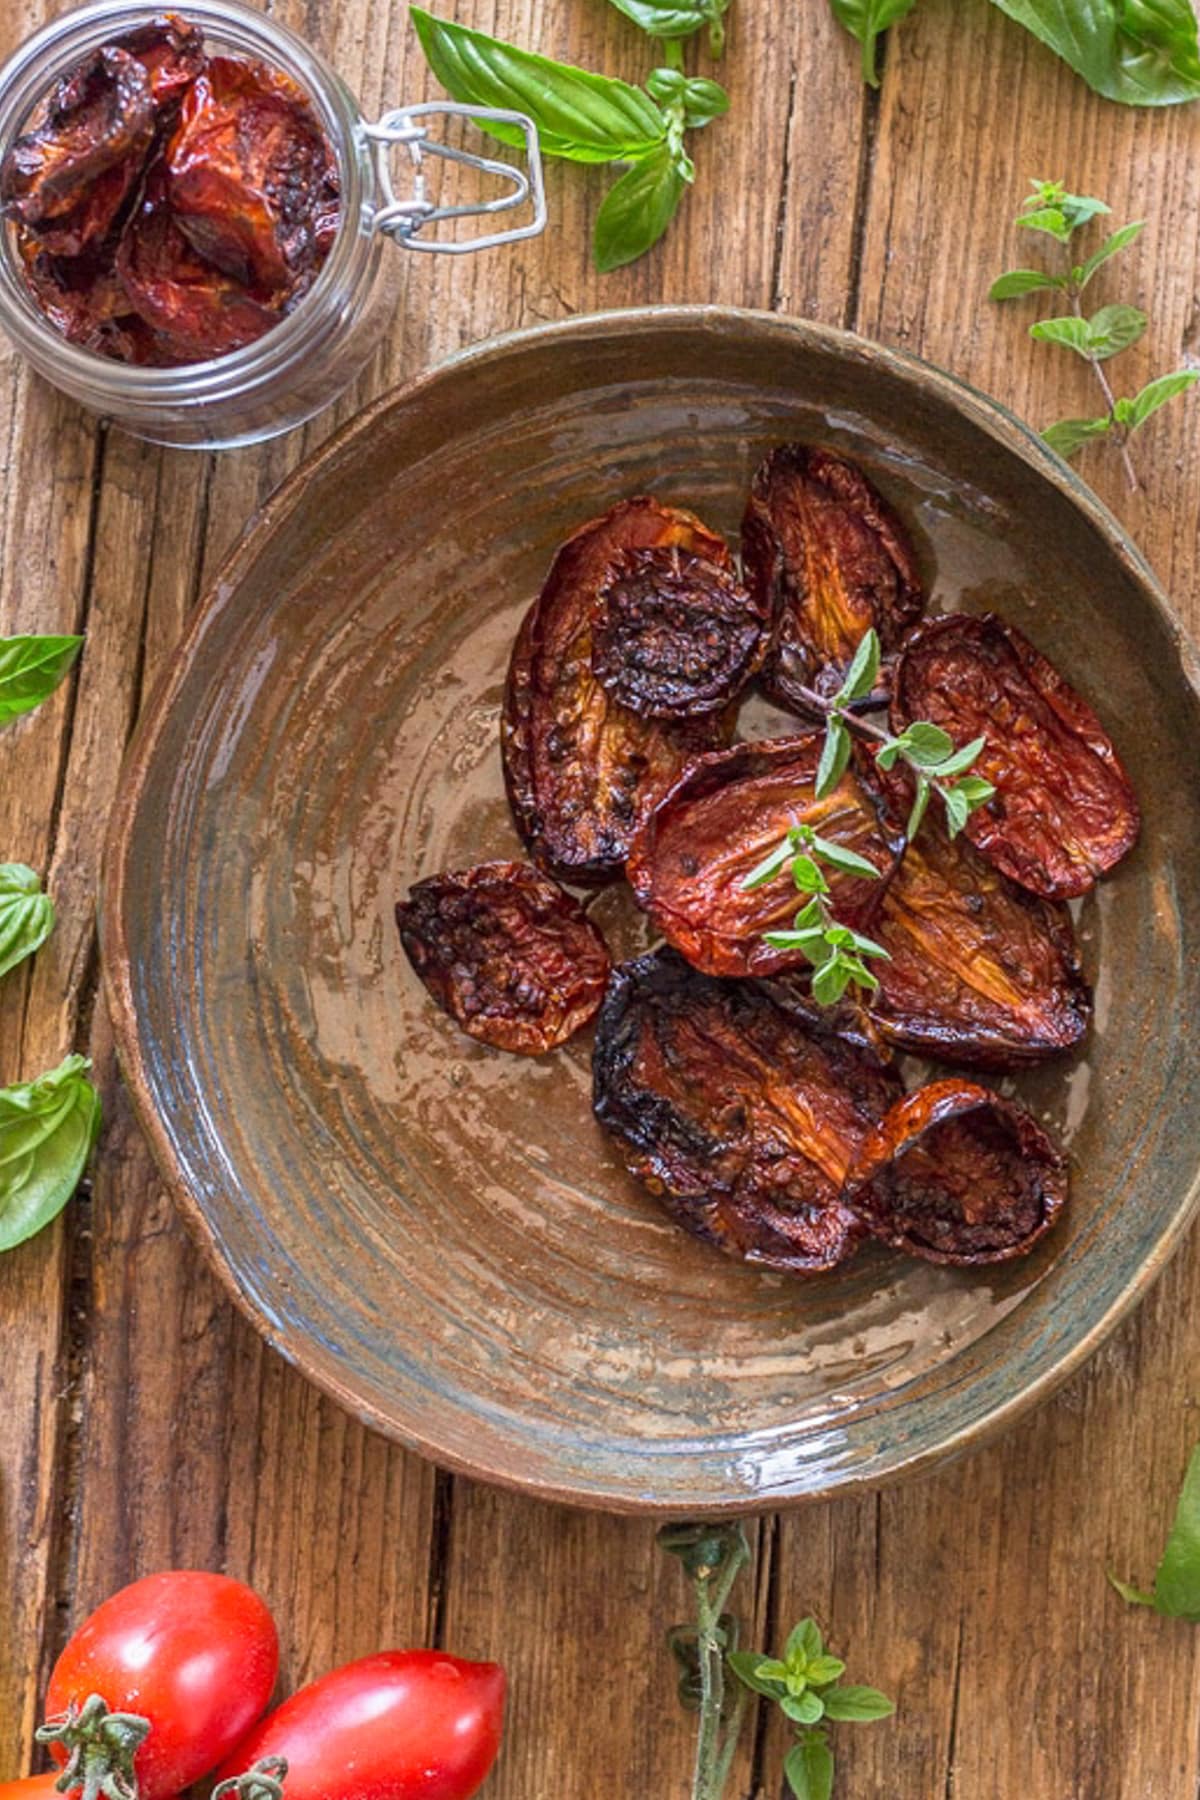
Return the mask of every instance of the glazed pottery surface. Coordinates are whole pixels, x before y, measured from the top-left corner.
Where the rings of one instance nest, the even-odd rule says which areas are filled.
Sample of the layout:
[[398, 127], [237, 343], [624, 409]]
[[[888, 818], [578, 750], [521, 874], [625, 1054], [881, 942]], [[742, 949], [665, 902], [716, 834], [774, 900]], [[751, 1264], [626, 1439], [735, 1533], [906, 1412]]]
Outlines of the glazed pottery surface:
[[[362, 1418], [452, 1467], [577, 1503], [680, 1514], [758, 1509], [896, 1476], [979, 1439], [1075, 1368], [1160, 1271], [1197, 1202], [1200, 979], [1200, 791], [1193, 777], [1200, 721], [1194, 657], [1138, 554], [1089, 492], [1016, 421], [937, 371], [839, 333], [772, 317], [697, 307], [585, 318], [484, 345], [376, 405], [286, 484], [234, 554], [194, 623], [136, 743], [110, 843], [103, 910], [105, 974], [123, 1065], [162, 1166], [218, 1270], [271, 1343]], [[432, 1005], [403, 956], [392, 911], [415, 878], [520, 851], [504, 798], [497, 734], [505, 671], [516, 628], [563, 537], [623, 496], [645, 492], [690, 507], [735, 540], [751, 471], [768, 447], [792, 437], [824, 442], [860, 460], [911, 527], [938, 608], [998, 609], [1062, 667], [1110, 728], [1145, 803], [1145, 834], [1135, 854], [1077, 911], [1097, 1020], [1082, 1054], [1007, 1082], [1070, 1146], [1074, 1191], [1066, 1223], [1025, 1262], [976, 1272], [933, 1268], [870, 1248], [832, 1278], [799, 1283], [726, 1260], [682, 1233], [625, 1173], [590, 1115], [590, 1033], [542, 1060], [513, 1057], [475, 1045]], [[619, 956], [649, 942], [627, 890], [598, 894], [590, 908]], [[740, 729], [786, 730], [783, 716], [752, 702]]]

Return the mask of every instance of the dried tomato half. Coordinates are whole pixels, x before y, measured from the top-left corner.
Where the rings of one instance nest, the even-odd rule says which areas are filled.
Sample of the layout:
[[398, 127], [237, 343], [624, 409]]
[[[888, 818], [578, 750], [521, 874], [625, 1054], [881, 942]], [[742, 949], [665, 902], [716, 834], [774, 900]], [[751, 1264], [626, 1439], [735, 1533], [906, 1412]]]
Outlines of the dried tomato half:
[[263, 65], [226, 57], [213, 57], [185, 95], [179, 122], [166, 150], [169, 198], [179, 227], [199, 255], [239, 282], [273, 293], [290, 293], [315, 265], [318, 252], [318, 222], [326, 200], [326, 181], [336, 158], [303, 91], [281, 73]]
[[592, 657], [597, 601], [614, 564], [630, 551], [670, 546], [726, 569], [731, 565], [727, 546], [692, 515], [645, 497], [622, 502], [575, 534], [558, 552], [546, 582], [518, 633], [509, 669], [502, 726], [502, 748], [507, 789], [518, 828], [535, 861], [560, 880], [596, 885], [620, 876], [633, 834], [645, 813], [693, 755], [728, 741], [732, 721], [726, 713], [679, 721], [644, 719], [612, 697], [594, 672]]
[[895, 1046], [950, 1061], [1000, 1070], [1016, 1068], [1074, 1047], [1087, 1032], [1092, 998], [1081, 971], [1073, 927], [1066, 908], [1039, 899], [1008, 880], [960, 837], [951, 841], [939, 817], [931, 810], [883, 896], [872, 934], [891, 954], [871, 966], [880, 986], [868, 1006], [884, 1037]]
[[901, 1090], [898, 1078], [868, 1054], [834, 1037], [811, 1031], [773, 1002], [757, 984], [712, 980], [667, 949], [616, 968], [601, 1010], [594, 1059], [594, 1111], [599, 1122], [612, 1135], [630, 1172], [650, 1189], [683, 1228], [742, 1260], [789, 1272], [814, 1273], [834, 1268], [852, 1252], [862, 1228], [839, 1200], [847, 1173], [873, 1126], [883, 1118]]
[[895, 1105], [863, 1143], [845, 1191], [845, 1203], [875, 1237], [914, 1256], [934, 1263], [968, 1265], [1000, 1262], [1024, 1255], [1054, 1224], [1067, 1201], [1068, 1175], [1065, 1157], [1027, 1110], [976, 1084], [950, 1078], [917, 1090]]
[[494, 862], [422, 880], [396, 908], [397, 923], [408, 958], [434, 1000], [471, 1036], [495, 1048], [536, 1056], [563, 1044], [595, 1015], [604, 994], [611, 962], [602, 936], [575, 899], [530, 867], [521, 863]]
[[183, 234], [168, 203], [160, 169], [151, 174], [139, 207], [125, 228], [118, 251], [117, 269], [131, 309], [157, 334], [169, 362], [183, 364], [229, 353], [254, 341], [279, 322], [279, 313], [249, 294], [242, 285], [199, 257]]
[[116, 40], [117, 46], [135, 56], [145, 69], [153, 99], [161, 117], [167, 106], [179, 98], [204, 67], [206, 62], [203, 35], [199, 27], [174, 14], [163, 13], [124, 33]]
[[764, 602], [754, 602], [727, 565], [670, 545], [626, 550], [614, 560], [597, 595], [592, 637], [592, 668], [599, 681], [618, 702], [643, 717], [677, 719], [719, 712], [730, 703], [755, 673], [765, 652], [770, 611]]
[[776, 703], [803, 716], [820, 716], [800, 690], [805, 687], [827, 697], [841, 685], [860, 640], [869, 628], [876, 630], [887, 661], [924, 610], [926, 596], [910, 540], [898, 517], [857, 466], [828, 450], [790, 443], [774, 451], [756, 471], [743, 523], [743, 558], [750, 591], [774, 618], [774, 633], [761, 678], [764, 689]]
[[894, 731], [919, 718], [942, 726], [960, 746], [984, 735], [987, 743], [972, 771], [995, 785], [995, 799], [971, 815], [965, 831], [977, 848], [1004, 873], [1047, 900], [1083, 895], [1132, 848], [1140, 832], [1140, 812], [1135, 792], [1111, 742], [1093, 711], [1021, 633], [994, 615], [951, 614], [930, 621], [909, 639], [896, 671], [891, 717]]
[[150, 80], [139, 59], [116, 45], [99, 48], [59, 81], [34, 118], [32, 128], [14, 142], [0, 169], [0, 198], [5, 214], [37, 233], [45, 249], [55, 254], [75, 255], [106, 236], [137, 179], [153, 139], [155, 116]]
[[761, 886], [746, 890], [744, 882], [795, 825], [808, 825], [820, 836], [863, 856], [880, 871], [880, 880], [831, 873], [829, 903], [840, 924], [868, 930], [903, 849], [903, 832], [889, 820], [884, 794], [871, 758], [857, 750], [842, 780], [828, 797], [817, 801], [814, 789], [824, 739], [815, 731], [798, 737], [743, 744], [695, 759], [655, 805], [633, 840], [626, 871], [639, 902], [670, 942], [698, 968], [710, 974], [732, 976], [763, 975], [807, 964], [797, 951], [776, 949], [763, 941], [763, 933], [788, 929], [802, 902], [786, 873]]

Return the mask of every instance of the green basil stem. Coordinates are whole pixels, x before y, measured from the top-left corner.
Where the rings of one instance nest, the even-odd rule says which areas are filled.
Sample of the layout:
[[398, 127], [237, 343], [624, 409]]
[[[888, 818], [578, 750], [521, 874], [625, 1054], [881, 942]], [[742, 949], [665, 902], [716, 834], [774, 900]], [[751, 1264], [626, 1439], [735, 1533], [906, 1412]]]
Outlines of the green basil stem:
[[[1116, 397], [1101, 360], [1092, 353], [1085, 353], [1086, 360], [1091, 367], [1102, 391], [1112, 422], [1112, 434], [1117, 440], [1130, 492], [1135, 493], [1140, 492], [1140, 482], [1128, 448], [1128, 429], [1118, 421], [1116, 414]], [[1069, 278], [1067, 290], [1075, 317], [1085, 319], [1080, 290], [1074, 280]], [[1069, 247], [1064, 246], [1064, 252], [1070, 262]]]
[[729, 1715], [725, 1720], [725, 1648], [720, 1622], [736, 1580], [750, 1555], [741, 1532], [732, 1535], [720, 1562], [715, 1568], [702, 1567], [694, 1578], [698, 1626], [697, 1644], [701, 1682], [701, 1704], [692, 1800], [722, 1800], [745, 1717], [747, 1694], [740, 1690]]

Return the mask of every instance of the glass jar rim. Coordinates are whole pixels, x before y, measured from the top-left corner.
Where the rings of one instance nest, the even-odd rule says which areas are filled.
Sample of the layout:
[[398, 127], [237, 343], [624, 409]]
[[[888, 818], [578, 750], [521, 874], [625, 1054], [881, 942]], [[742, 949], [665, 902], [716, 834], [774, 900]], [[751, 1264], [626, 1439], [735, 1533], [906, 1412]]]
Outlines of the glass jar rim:
[[[0, 156], [57, 77], [108, 35], [169, 11], [219, 35], [222, 25], [251, 40], [256, 54], [295, 78], [316, 105], [337, 157], [341, 190], [341, 219], [335, 240], [316, 279], [292, 311], [254, 342], [218, 357], [161, 368], [126, 364], [71, 343], [46, 321], [10, 269], [8, 245], [0, 247], [0, 323], [21, 348], [23, 336], [82, 379], [96, 383], [109, 371], [124, 393], [144, 401], [172, 401], [183, 388], [192, 401], [225, 393], [242, 378], [260, 379], [277, 365], [286, 366], [302, 354], [308, 339], [325, 327], [323, 299], [338, 295], [363, 242], [358, 223], [365, 203], [357, 142], [363, 119], [356, 97], [318, 51], [297, 33], [241, 0], [92, 0], [54, 19], [25, 41], [0, 70]], [[11, 231], [2, 219], [0, 230]]]

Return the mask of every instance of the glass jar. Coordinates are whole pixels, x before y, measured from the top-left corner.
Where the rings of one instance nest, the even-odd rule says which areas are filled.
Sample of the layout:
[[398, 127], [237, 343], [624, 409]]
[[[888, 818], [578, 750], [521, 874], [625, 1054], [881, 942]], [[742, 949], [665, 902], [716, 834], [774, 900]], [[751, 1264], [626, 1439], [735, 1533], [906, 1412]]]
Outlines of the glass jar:
[[[307, 94], [338, 157], [342, 212], [338, 233], [317, 278], [295, 308], [255, 342], [211, 360], [168, 368], [131, 366], [70, 343], [48, 323], [26, 285], [11, 224], [0, 229], [0, 324], [33, 366], [59, 389], [140, 437], [169, 445], [214, 448], [250, 443], [287, 431], [324, 409], [348, 386], [375, 349], [394, 311], [398, 266], [392, 247], [459, 253], [535, 235], [544, 229], [546, 216], [536, 129], [523, 114], [434, 103], [397, 110], [369, 123], [346, 85], [320, 55], [292, 32], [239, 0], [188, 0], [171, 10], [202, 29], [208, 50], [262, 61], [290, 76]], [[96, 0], [49, 23], [21, 47], [0, 72], [0, 161], [52, 85], [93, 50], [165, 11], [163, 0]], [[472, 155], [429, 137], [430, 121], [448, 115], [507, 122], [525, 135], [525, 168]], [[425, 162], [430, 156], [468, 163], [504, 185], [496, 198], [474, 206], [438, 207], [425, 192]], [[440, 220], [505, 213], [518, 207], [533, 217], [514, 228], [462, 240], [431, 240], [428, 229]], [[388, 161], [396, 145], [405, 152], [412, 183], [408, 196], [397, 197]]]

